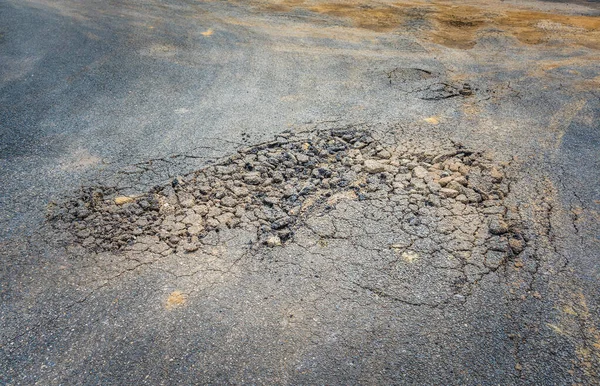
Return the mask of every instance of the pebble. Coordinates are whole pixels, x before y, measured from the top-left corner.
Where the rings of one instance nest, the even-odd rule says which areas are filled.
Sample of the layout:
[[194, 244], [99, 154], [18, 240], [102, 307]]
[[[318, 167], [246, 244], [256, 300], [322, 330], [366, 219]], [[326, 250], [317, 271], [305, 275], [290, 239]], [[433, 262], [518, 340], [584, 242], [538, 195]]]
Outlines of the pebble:
[[234, 207], [237, 205], [237, 201], [231, 197], [229, 196], [227, 196], [221, 199], [221, 203], [223, 206], [230, 207]]
[[379, 173], [384, 172], [385, 168], [384, 164], [374, 160], [366, 160], [365, 162], [364, 160], [363, 170], [364, 170], [368, 173]]
[[524, 251], [525, 245], [524, 241], [521, 239], [514, 238], [510, 238], [509, 241], [509, 245], [514, 254], [517, 255]]
[[181, 194], [177, 197], [179, 197], [180, 205], [186, 208], [191, 208], [196, 204], [195, 199], [193, 195], [189, 194]]
[[420, 166], [416, 166], [412, 171], [413, 176], [417, 178], [424, 179], [429, 174], [427, 170], [424, 167]]
[[249, 193], [249, 189], [243, 186], [234, 186], [230, 188], [230, 189], [235, 196], [240, 197], [244, 197], [248, 195]]
[[198, 225], [202, 224], [203, 220], [203, 217], [200, 215], [196, 213], [190, 213], [192, 214], [188, 214], [182, 221], [183, 223], [188, 224]]
[[229, 225], [229, 224], [235, 217], [236, 216], [232, 213], [226, 213], [219, 215], [216, 219], [219, 223], [221, 225]]
[[189, 252], [193, 252], [198, 250], [199, 248], [198, 244], [194, 243], [185, 243], [183, 246], [184, 250], [189, 253]]
[[503, 179], [504, 175], [503, 173], [499, 171], [496, 167], [493, 167], [490, 172], [490, 176], [496, 181], [494, 182], [499, 182]]
[[267, 238], [266, 243], [268, 247], [273, 247], [280, 246], [282, 245], [280, 237], [276, 235], [274, 235]]
[[248, 172], [250, 173], [245, 173], [243, 176], [244, 181], [249, 184], [256, 185], [260, 184], [262, 182], [262, 178], [260, 173], [258, 172]]
[[296, 158], [299, 163], [307, 163], [309, 161], [309, 157], [301, 153], [296, 155]]
[[460, 193], [456, 190], [447, 188], [441, 188], [439, 192], [442, 197], [450, 198], [454, 198], [458, 196], [459, 194]]
[[488, 225], [489, 229], [490, 233], [491, 233], [495, 235], [501, 235], [507, 233], [509, 229], [509, 227], [506, 222], [496, 217], [493, 217], [489, 220]]
[[441, 178], [438, 182], [442, 187], [444, 187], [453, 180], [453, 178], [452, 176], [449, 176]]
[[119, 196], [115, 198], [114, 199], [114, 203], [117, 205], [122, 205], [133, 202], [136, 200], [132, 197], [126, 196]]

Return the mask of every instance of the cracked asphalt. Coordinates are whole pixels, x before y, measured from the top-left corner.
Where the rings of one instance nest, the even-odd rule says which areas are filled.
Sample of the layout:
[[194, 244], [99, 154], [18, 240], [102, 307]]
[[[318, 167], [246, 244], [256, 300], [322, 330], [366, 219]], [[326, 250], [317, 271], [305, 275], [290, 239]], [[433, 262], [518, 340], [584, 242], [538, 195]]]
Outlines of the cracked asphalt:
[[600, 182], [600, 8], [596, 2], [489, 1], [331, 2], [320, 1], [57, 0], [0, 0], [0, 383], [9, 385], [98, 384], [556, 384], [600, 384]]

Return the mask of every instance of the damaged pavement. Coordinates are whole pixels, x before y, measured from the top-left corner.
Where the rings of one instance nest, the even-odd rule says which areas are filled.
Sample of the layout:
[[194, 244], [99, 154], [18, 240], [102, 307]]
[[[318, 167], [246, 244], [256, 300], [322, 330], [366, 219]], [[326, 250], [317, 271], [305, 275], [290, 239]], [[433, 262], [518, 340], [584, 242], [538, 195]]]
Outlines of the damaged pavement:
[[110, 6], [94, 2], [27, 0], [0, 3], [1, 100], [0, 273], [0, 383], [10, 384], [600, 384], [599, 206], [600, 202], [600, 103], [598, 66], [600, 11], [593, 3], [526, 2], [378, 3], [118, 1]]

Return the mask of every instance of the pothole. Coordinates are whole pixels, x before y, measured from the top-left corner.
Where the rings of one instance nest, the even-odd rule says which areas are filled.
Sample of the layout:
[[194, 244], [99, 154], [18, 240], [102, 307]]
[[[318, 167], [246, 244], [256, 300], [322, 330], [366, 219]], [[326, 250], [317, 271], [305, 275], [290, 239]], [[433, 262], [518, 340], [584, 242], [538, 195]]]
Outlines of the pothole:
[[126, 253], [130, 251], [159, 256], [197, 254], [214, 245], [219, 234], [241, 229], [253, 236], [246, 245], [248, 251], [259, 254], [262, 248], [275, 258], [318, 261], [313, 266], [335, 265], [321, 271], [334, 272], [345, 281], [381, 297], [413, 304], [439, 305], [454, 296], [467, 297], [471, 285], [523, 252], [527, 246], [516, 211], [508, 208], [504, 200], [511, 191], [506, 164], [497, 164], [478, 153], [457, 146], [452, 151], [433, 154], [413, 151], [404, 144], [384, 144], [364, 130], [340, 129], [299, 134], [287, 133], [272, 142], [252, 146], [202, 169], [137, 196], [119, 196], [114, 189], [99, 187], [83, 188], [77, 196], [53, 207], [47, 216], [63, 240], [92, 252]]

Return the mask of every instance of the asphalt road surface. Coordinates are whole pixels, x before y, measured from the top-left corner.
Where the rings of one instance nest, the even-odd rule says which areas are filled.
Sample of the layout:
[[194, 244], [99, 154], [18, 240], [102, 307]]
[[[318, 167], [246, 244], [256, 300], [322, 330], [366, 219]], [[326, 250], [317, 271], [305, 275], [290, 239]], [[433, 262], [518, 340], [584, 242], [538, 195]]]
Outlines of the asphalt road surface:
[[492, 1], [328, 2], [317, 0], [194, 1], [190, 0], [0, 0], [0, 383], [9, 385], [100, 384], [331, 384], [600, 385], [600, 8], [597, 2]]

